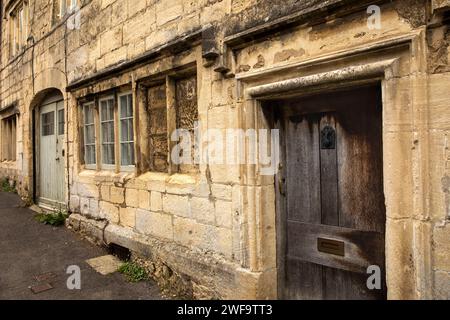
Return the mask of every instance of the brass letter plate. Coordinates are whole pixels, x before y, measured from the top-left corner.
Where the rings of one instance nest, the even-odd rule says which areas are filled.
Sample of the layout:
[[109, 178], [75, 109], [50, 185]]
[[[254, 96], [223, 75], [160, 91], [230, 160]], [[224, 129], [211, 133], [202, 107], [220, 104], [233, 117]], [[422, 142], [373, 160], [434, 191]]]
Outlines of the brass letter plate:
[[330, 254], [344, 257], [345, 255], [345, 243], [341, 241], [332, 240], [330, 239], [318, 238], [318, 251], [321, 252]]

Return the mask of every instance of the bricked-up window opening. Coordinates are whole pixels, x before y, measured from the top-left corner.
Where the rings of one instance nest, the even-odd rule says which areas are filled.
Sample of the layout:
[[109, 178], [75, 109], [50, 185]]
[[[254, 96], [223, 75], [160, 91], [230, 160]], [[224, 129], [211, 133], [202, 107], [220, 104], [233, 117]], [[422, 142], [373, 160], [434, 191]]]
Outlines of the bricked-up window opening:
[[55, 114], [52, 110], [52, 112], [50, 112], [42, 114], [41, 122], [42, 130], [42, 136], [49, 136], [54, 135], [55, 121]]
[[[197, 149], [199, 144], [195, 140], [198, 121], [197, 82], [197, 77], [195, 73], [186, 70], [181, 73], [166, 76], [158, 81], [154, 80], [145, 86], [148, 117], [147, 129], [148, 131], [148, 142], [149, 166], [143, 168], [154, 172], [175, 173], [197, 173], [199, 170]], [[190, 136], [190, 140], [191, 150], [189, 155], [180, 153], [188, 151], [181, 147], [179, 157], [172, 152], [179, 150], [178, 144], [186, 145], [186, 131]], [[171, 159], [172, 155], [179, 160], [183, 158], [183, 163]], [[191, 158], [189, 162], [184, 160]]]
[[114, 97], [113, 97], [100, 100], [100, 122], [101, 144], [101, 154], [102, 164], [107, 165], [115, 165], [115, 132], [114, 109]]
[[128, 92], [127, 94], [119, 95], [119, 111], [120, 133], [120, 144], [121, 166], [134, 166], [134, 140], [133, 119], [133, 115], [132, 94]]
[[157, 172], [168, 172], [168, 140], [167, 117], [167, 107], [166, 84], [156, 86], [148, 88], [148, 97], [149, 123], [149, 129], [150, 159], [151, 157], [150, 166], [150, 170]]
[[16, 123], [17, 119], [16, 115], [3, 119], [1, 123], [1, 133], [2, 135], [1, 140], [2, 144], [1, 161], [16, 161], [16, 128], [17, 124]]
[[175, 81], [176, 113], [176, 125], [177, 129], [189, 130], [191, 138], [191, 164], [180, 164], [178, 167], [178, 172], [183, 173], [194, 173], [199, 171], [198, 162], [195, 158], [197, 152], [198, 144], [195, 140], [195, 127], [198, 122], [197, 88], [197, 80], [196, 75], [192, 75], [192, 76]]
[[27, 1], [23, 1], [17, 3], [9, 13], [9, 45], [10, 57], [13, 57], [19, 53], [26, 46], [29, 33], [29, 7]]
[[85, 164], [89, 166], [90, 165], [96, 165], [96, 152], [95, 129], [95, 121], [94, 117], [95, 107], [94, 103], [84, 104], [83, 110], [84, 122], [84, 146]]

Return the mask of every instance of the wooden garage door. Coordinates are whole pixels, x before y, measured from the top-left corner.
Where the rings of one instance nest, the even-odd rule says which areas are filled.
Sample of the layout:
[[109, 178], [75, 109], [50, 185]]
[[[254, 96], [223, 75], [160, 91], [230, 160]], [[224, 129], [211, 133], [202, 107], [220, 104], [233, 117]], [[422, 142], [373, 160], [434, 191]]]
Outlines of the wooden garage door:
[[[283, 233], [282, 268], [283, 276], [280, 293], [285, 299], [383, 299], [386, 295], [384, 273], [385, 258], [384, 253], [385, 213], [382, 174], [382, 144], [380, 91], [377, 86], [358, 90], [337, 93], [288, 102], [281, 105], [281, 120], [285, 142], [284, 210]], [[369, 290], [367, 286], [367, 268], [372, 265], [378, 265], [382, 271], [382, 290]]]

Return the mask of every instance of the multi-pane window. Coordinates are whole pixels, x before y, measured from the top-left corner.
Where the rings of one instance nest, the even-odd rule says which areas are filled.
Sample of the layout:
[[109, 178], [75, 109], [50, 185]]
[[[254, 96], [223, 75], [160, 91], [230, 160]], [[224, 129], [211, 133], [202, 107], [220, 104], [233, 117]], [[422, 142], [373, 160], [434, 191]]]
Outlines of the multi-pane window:
[[24, 1], [19, 3], [12, 9], [9, 15], [10, 43], [10, 55], [14, 56], [20, 52], [26, 45], [29, 34], [29, 17], [28, 2]]
[[115, 165], [115, 137], [114, 104], [114, 97], [113, 97], [100, 100], [100, 121], [101, 143], [101, 152], [102, 164], [107, 165]]
[[[133, 102], [131, 93], [123, 93], [121, 94], [103, 97], [98, 100], [98, 104], [91, 102], [83, 106], [84, 132], [84, 160], [85, 164], [88, 169], [121, 169], [126, 170], [135, 166], [134, 142], [134, 123]], [[95, 132], [99, 132], [99, 139], [96, 138]], [[99, 154], [96, 153], [96, 147], [99, 151]]]
[[119, 110], [120, 132], [120, 150], [121, 166], [130, 166], [134, 165], [134, 139], [133, 120], [133, 116], [132, 95], [130, 94], [119, 95]]
[[94, 117], [95, 107], [93, 102], [89, 104], [85, 104], [83, 108], [84, 124], [84, 148], [85, 164], [88, 166], [96, 164], [96, 150], [95, 127], [95, 121]]
[[1, 124], [1, 140], [2, 144], [1, 155], [1, 161], [16, 161], [16, 115], [4, 119], [2, 119]]

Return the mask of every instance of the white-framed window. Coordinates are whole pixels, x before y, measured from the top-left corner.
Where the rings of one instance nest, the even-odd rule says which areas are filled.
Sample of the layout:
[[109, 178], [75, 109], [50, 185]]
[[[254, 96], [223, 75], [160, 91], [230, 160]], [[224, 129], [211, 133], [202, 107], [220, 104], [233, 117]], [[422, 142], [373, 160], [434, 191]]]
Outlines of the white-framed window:
[[134, 122], [133, 97], [131, 92], [124, 92], [117, 94], [99, 97], [96, 101], [89, 102], [82, 104], [83, 132], [84, 140], [83, 149], [85, 169], [95, 170], [97, 169], [102, 170], [130, 171], [135, 169], [134, 134]]
[[70, 1], [69, 8], [69, 12], [73, 11], [77, 6], [78, 4], [78, 0], [68, 0]]
[[17, 4], [9, 13], [9, 31], [10, 35], [9, 40], [10, 44], [9, 46], [10, 52], [10, 56], [13, 57], [19, 53], [26, 45], [29, 34], [29, 12], [28, 1], [22, 1]]
[[64, 17], [67, 12], [67, 1], [65, 0], [60, 0], [60, 5], [59, 16], [60, 18]]
[[118, 106], [120, 138], [119, 145], [120, 143], [120, 164], [122, 168], [134, 168], [135, 164], [134, 149], [134, 120], [132, 98], [132, 92], [121, 94], [118, 97], [119, 104]]
[[16, 161], [16, 145], [17, 141], [16, 137], [17, 121], [17, 115], [12, 116], [8, 117], [1, 120], [1, 141], [2, 145], [1, 152], [1, 161]]
[[113, 95], [109, 97], [100, 99], [99, 102], [100, 126], [100, 132], [101, 160], [102, 168], [108, 168], [108, 166], [114, 166], [116, 162], [115, 161], [115, 114], [114, 116], [115, 106], [114, 108], [115, 100]]
[[83, 117], [84, 121], [83, 125], [84, 139], [84, 159], [86, 168], [91, 169], [95, 169], [97, 161], [96, 160], [96, 140], [95, 117], [95, 104], [92, 102], [83, 105]]
[[59, 6], [59, 18], [63, 18], [67, 13], [71, 13], [77, 8], [78, 4], [78, 0], [58, 0], [60, 1]]

